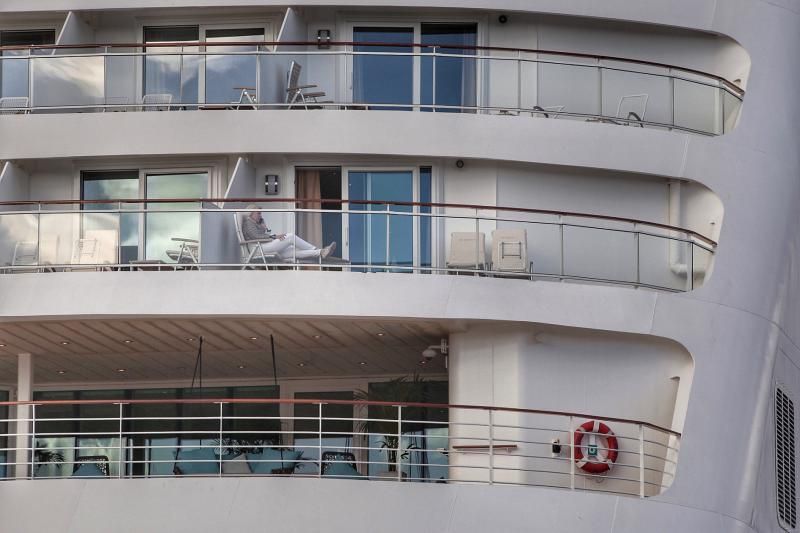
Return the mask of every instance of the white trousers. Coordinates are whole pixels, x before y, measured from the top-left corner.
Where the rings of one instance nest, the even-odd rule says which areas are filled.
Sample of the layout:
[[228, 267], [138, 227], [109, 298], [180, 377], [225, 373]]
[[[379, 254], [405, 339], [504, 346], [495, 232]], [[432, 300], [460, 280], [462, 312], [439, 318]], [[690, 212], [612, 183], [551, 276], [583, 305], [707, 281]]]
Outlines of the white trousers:
[[283, 240], [276, 239], [267, 243], [261, 243], [260, 246], [265, 254], [276, 254], [283, 260], [291, 260], [295, 257], [299, 259], [316, 258], [320, 256], [321, 250], [310, 243], [296, 236], [292, 233], [288, 233]]

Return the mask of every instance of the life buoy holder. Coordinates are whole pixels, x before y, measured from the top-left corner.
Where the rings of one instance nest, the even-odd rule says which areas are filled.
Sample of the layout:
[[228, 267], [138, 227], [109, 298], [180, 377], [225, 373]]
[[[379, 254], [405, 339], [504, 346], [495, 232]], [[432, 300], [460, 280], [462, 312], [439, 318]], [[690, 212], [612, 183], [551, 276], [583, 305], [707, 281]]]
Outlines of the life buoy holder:
[[[600, 474], [609, 471], [618, 458], [618, 442], [613, 431], [608, 426], [601, 422], [594, 420], [590, 420], [580, 425], [574, 432], [574, 439], [573, 456], [577, 466], [584, 471], [593, 474]], [[588, 434], [593, 434], [605, 441], [605, 446], [598, 446], [594, 455], [587, 448], [587, 453], [585, 456], [583, 449], [586, 445], [582, 445], [583, 437]]]

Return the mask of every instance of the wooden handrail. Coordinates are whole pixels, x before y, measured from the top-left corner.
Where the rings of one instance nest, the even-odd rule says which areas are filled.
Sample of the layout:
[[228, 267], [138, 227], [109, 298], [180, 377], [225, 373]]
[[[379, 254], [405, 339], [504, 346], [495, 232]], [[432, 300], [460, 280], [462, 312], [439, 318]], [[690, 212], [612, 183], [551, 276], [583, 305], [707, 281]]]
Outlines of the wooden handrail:
[[[0, 206], [84, 205], [105, 204], [129, 204], [192, 203], [291, 203], [300, 204], [313, 203], [326, 204], [391, 205], [415, 207], [470, 209], [486, 211], [502, 211], [518, 213], [552, 215], [566, 217], [584, 218], [643, 225], [661, 229], [683, 233], [697, 238], [712, 246], [717, 246], [717, 242], [706, 236], [689, 229], [651, 221], [590, 213], [511, 207], [470, 204], [427, 202], [384, 201], [329, 199], [289, 198], [262, 198], [187, 198], [165, 199], [119, 199], [97, 200], [48, 200], [0, 201]], [[36, 211], [44, 214], [48, 211]]]
[[363, 406], [426, 408], [435, 409], [457, 409], [481, 411], [496, 411], [512, 413], [549, 415], [589, 419], [595, 419], [610, 422], [638, 425], [675, 436], [680, 437], [681, 433], [652, 423], [616, 417], [599, 416], [582, 413], [508, 407], [500, 407], [481, 405], [453, 404], [413, 402], [397, 402], [356, 400], [310, 399], [256, 398], [211, 398], [207, 399], [157, 399], [77, 400], [7, 401], [0, 402], [0, 406], [18, 406], [33, 405], [37, 406], [90, 405], [121, 405], [174, 404], [264, 404], [305, 404], [317, 405], [321, 404]]
[[[723, 77], [696, 69], [664, 63], [618, 56], [592, 54], [557, 50], [452, 44], [392, 43], [339, 41], [326, 41], [325, 45], [332, 46], [395, 47], [414, 48], [442, 48], [464, 50], [509, 52], [533, 54], [540, 54], [587, 59], [626, 62], [645, 66], [678, 70], [685, 73], [707, 77], [722, 83], [741, 98], [746, 93], [744, 89]], [[240, 46], [245, 47], [260, 46], [318, 46], [318, 41], [288, 41], [284, 42], [272, 41], [247, 42], [223, 41], [215, 42], [199, 41], [197, 42], [117, 43], [93, 43], [37, 45], [16, 45], [0, 47], [0, 55], [4, 51], [31, 50], [85, 49], [94, 48], [158, 48]], [[191, 51], [182, 53], [191, 55]]]

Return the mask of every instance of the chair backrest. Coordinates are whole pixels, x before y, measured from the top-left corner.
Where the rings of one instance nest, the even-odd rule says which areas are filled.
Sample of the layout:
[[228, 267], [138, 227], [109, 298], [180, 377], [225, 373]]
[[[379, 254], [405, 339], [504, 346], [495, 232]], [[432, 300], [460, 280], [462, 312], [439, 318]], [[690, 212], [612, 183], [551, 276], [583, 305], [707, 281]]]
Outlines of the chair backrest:
[[241, 212], [234, 212], [233, 214], [237, 238], [240, 245], [241, 257], [242, 262], [246, 262], [250, 256], [251, 251], [250, 244], [245, 242], [242, 227], [244, 217], [248, 216], [247, 213]]
[[98, 246], [95, 252], [95, 257], [96, 261], [92, 264], [116, 264], [118, 261], [118, 247], [117, 236], [118, 234], [116, 230], [87, 230], [83, 238], [97, 240]]
[[15, 245], [13, 258], [12, 259], [12, 266], [23, 266], [38, 265], [38, 245], [37, 241], [18, 241]]
[[0, 100], [0, 114], [26, 114], [29, 101], [29, 97], [2, 97]]
[[617, 118], [643, 121], [645, 117], [649, 95], [645, 93], [641, 94], [627, 95], [621, 97], [618, 106], [616, 117]]
[[145, 94], [142, 99], [142, 103], [145, 111], [156, 110], [169, 110], [173, 98], [172, 94], [166, 93], [162, 93], [158, 94]]
[[528, 266], [527, 243], [527, 231], [523, 228], [503, 228], [492, 231], [492, 268], [497, 271], [516, 272], [522, 272], [527, 271]]
[[485, 265], [485, 234], [472, 232], [453, 232], [451, 235], [451, 241], [447, 264], [454, 267], [472, 267]]
[[105, 101], [105, 106], [103, 111], [127, 111], [129, 107], [125, 107], [130, 103], [130, 99], [126, 96], [106, 96]]
[[329, 468], [335, 464], [343, 464], [351, 466], [356, 471], [355, 457], [353, 453], [349, 452], [329, 451], [325, 451], [322, 454], [321, 465], [323, 476]]
[[286, 103], [291, 104], [297, 100], [300, 92], [299, 86], [299, 82], [302, 66], [294, 60], [292, 60], [287, 75]]
[[100, 244], [96, 238], [82, 238], [76, 240], [73, 245], [71, 260], [71, 264], [76, 265], [92, 265], [99, 264], [98, 260]]

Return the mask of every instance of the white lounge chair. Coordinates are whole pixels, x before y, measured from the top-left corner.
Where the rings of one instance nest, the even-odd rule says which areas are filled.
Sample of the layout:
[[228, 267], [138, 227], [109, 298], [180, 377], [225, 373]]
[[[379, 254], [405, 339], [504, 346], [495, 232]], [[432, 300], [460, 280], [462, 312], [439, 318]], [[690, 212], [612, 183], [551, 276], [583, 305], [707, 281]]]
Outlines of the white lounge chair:
[[172, 241], [181, 244], [177, 250], [172, 249], [165, 252], [168, 257], [179, 264], [199, 264], [200, 251], [199, 247], [200, 245], [198, 240], [193, 239], [173, 237]]
[[531, 116], [542, 116], [545, 118], [558, 118], [559, 114], [564, 110], [565, 106], [563, 105], [558, 105], [546, 106], [542, 107], [537, 105], [533, 107], [533, 111], [531, 112]]
[[86, 268], [77, 268], [74, 266], [69, 269], [73, 271], [84, 270], [100, 270], [110, 268], [105, 265], [112, 265], [118, 263], [117, 231], [113, 230], [90, 230], [85, 233], [84, 237], [76, 240], [73, 245], [71, 260], [71, 265], [86, 265]]
[[453, 232], [451, 235], [451, 241], [447, 264], [447, 268], [462, 269], [485, 269], [486, 265], [485, 244], [485, 234], [482, 232], [478, 233], [472, 232]]
[[649, 95], [645, 93], [641, 94], [627, 95], [621, 97], [617, 107], [616, 118], [623, 120], [625, 125], [637, 125], [640, 127], [644, 127], [642, 122], [645, 120], [645, 117]]
[[527, 233], [525, 229], [509, 228], [497, 229], [492, 232], [492, 263], [491, 270], [501, 272], [528, 272]]
[[172, 98], [173, 98], [172, 94], [166, 93], [161, 94], [145, 94], [142, 98], [141, 109], [145, 111], [169, 111], [171, 108]]
[[29, 111], [28, 107], [29, 99], [28, 97], [2, 97], [0, 100], [0, 115], [19, 114], [25, 114]]
[[242, 229], [242, 219], [247, 216], [247, 213], [240, 213], [233, 213], [237, 238], [240, 244], [242, 269], [252, 268], [256, 264], [266, 269], [269, 264], [281, 262], [277, 254], [265, 254], [260, 244], [269, 240], [245, 240]]
[[311, 92], [307, 92], [308, 89], [318, 88], [318, 85], [299, 85], [299, 81], [302, 67], [299, 63], [292, 61], [287, 75], [286, 104], [290, 109], [297, 105], [301, 106], [308, 110], [309, 105], [315, 106], [321, 104], [325, 104], [334, 103], [331, 101], [319, 101], [319, 98], [326, 96], [326, 93], [322, 91]]

